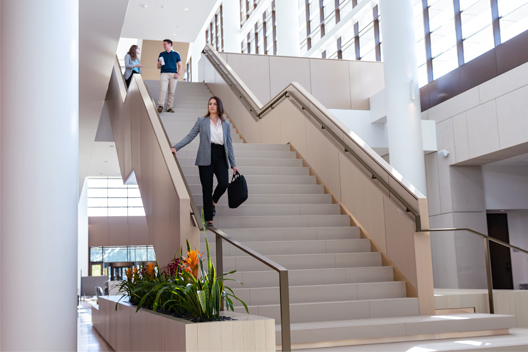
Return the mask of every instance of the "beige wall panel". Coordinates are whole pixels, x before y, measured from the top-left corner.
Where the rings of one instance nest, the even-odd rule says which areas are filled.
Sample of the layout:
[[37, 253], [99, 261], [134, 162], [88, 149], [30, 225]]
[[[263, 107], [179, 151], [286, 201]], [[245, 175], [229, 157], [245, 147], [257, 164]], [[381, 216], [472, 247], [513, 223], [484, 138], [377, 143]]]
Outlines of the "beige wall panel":
[[145, 223], [146, 224], [138, 225], [130, 224], [129, 227], [130, 234], [129, 236], [130, 240], [129, 244], [132, 245], [151, 245], [147, 224]]
[[468, 129], [469, 143], [470, 157], [472, 158], [484, 155], [500, 149], [499, 142], [499, 138], [496, 103], [493, 99], [492, 101], [481, 105], [466, 112]]
[[500, 97], [496, 99], [497, 109], [500, 144], [500, 149], [511, 147], [528, 141], [528, 85], [519, 89]]
[[[433, 232], [431, 235], [431, 243], [433, 264], [434, 286], [436, 288], [458, 288], [458, 277], [455, 236], [453, 232]], [[454, 226], [453, 215], [452, 213], [430, 216], [430, 224], [432, 228], [449, 228]]]
[[303, 86], [307, 90], [311, 92], [310, 71], [310, 60], [306, 59], [302, 60], [298, 58], [275, 56], [270, 56], [269, 60], [271, 81], [270, 87], [271, 91], [271, 97], [275, 96], [283, 90], [286, 86], [292, 82], [297, 82]]
[[[103, 224], [89, 224], [89, 247], [105, 246], [109, 246], [109, 231], [108, 224], [107, 223]], [[94, 218], [89, 218], [92, 219]]]
[[488, 101], [499, 97], [522, 87], [528, 85], [528, 64], [523, 64], [492, 79], [484, 83], [479, 86], [480, 102], [484, 103]]
[[227, 61], [240, 78], [260, 101], [263, 104], [267, 103], [271, 98], [270, 91], [270, 76], [269, 57], [264, 55], [227, 54]]
[[405, 218], [404, 214], [387, 198], [383, 196], [383, 204], [385, 217], [385, 221], [386, 252], [391, 259], [415, 288], [417, 287], [416, 260], [414, 237], [415, 235], [413, 223]]
[[455, 141], [455, 152], [456, 162], [460, 162], [469, 159], [469, 145], [468, 134], [466, 113], [462, 113], [453, 117], [454, 143]]
[[441, 213], [451, 212], [453, 210], [451, 192], [450, 193], [451, 185], [449, 171], [450, 165], [456, 162], [453, 127], [453, 119], [448, 119], [436, 124], [437, 133], [438, 147], [439, 150], [447, 150], [451, 153], [446, 157], [441, 157], [436, 153], [432, 153], [437, 157], [438, 169], [438, 177], [440, 193]]
[[351, 86], [349, 69], [349, 65], [347, 61], [340, 61], [320, 59], [310, 59], [312, 93], [326, 108], [333, 109], [352, 109], [351, 98]]
[[482, 176], [482, 171], [480, 166], [451, 166], [449, 169], [450, 173], [452, 198], [453, 206], [453, 211], [457, 212], [472, 211], [485, 211], [485, 205], [484, 188]]
[[282, 143], [281, 122], [281, 111], [283, 110], [278, 108], [271, 112], [266, 115], [266, 117], [259, 122], [260, 142], [263, 143], [279, 144]]
[[434, 120], [439, 122], [459, 114], [467, 110], [474, 108], [480, 104], [479, 93], [478, 87], [475, 87], [448, 100], [428, 110], [428, 120]]
[[363, 173], [362, 173], [341, 154], [339, 156], [340, 164], [339, 168], [340, 172], [341, 186], [341, 200], [344, 206], [353, 214], [369, 233], [377, 244], [386, 252], [385, 223], [384, 211], [383, 196]]
[[426, 175], [428, 200], [429, 210], [431, 216], [436, 215], [441, 213], [440, 200], [440, 190], [439, 185], [438, 174], [437, 153], [432, 153], [425, 156]]
[[[328, 139], [324, 135], [320, 133], [312, 123], [306, 121], [305, 125], [306, 151], [303, 155], [307, 161], [317, 174], [336, 197], [338, 200], [342, 200], [341, 193], [341, 186], [343, 174], [340, 171], [340, 153]], [[351, 178], [346, 177], [344, 182], [353, 182]]]
[[118, 246], [130, 243], [129, 232], [129, 227], [128, 223], [109, 223], [109, 246]]
[[349, 61], [350, 78], [351, 86], [351, 108], [355, 110], [370, 110], [369, 98], [376, 93], [384, 89], [384, 74], [383, 63], [354, 61]]
[[276, 109], [280, 115], [281, 143], [291, 143], [296, 148], [298, 152], [305, 156], [307, 155], [307, 145], [309, 138], [306, 132], [305, 133], [306, 125], [309, 123], [305, 117], [299, 113], [299, 109], [289, 102], [284, 102], [281, 106], [280, 110]]

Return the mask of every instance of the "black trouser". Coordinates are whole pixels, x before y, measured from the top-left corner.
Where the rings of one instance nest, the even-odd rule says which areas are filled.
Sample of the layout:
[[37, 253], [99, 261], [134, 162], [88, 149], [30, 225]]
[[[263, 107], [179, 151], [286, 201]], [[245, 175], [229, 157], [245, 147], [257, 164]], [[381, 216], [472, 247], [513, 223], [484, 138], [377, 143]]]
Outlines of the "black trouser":
[[134, 70], [132, 70], [132, 73], [129, 78], [125, 80], [127, 88], [128, 88], [131, 82], [132, 78], [134, 74], [140, 74]]
[[[199, 173], [202, 186], [203, 200], [203, 205], [205, 221], [213, 221], [212, 210], [212, 202], [217, 203], [222, 195], [224, 194], [228, 186], [228, 164], [226, 158], [224, 146], [211, 143], [211, 164], [207, 166], [199, 166]], [[218, 184], [213, 193], [213, 173], [217, 177]]]

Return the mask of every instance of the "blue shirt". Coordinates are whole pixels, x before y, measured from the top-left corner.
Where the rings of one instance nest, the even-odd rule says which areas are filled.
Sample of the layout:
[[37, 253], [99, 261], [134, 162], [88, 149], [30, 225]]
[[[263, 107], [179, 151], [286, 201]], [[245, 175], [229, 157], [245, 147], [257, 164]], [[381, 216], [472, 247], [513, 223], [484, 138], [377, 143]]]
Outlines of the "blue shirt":
[[177, 63], [181, 61], [180, 55], [176, 52], [172, 51], [168, 53], [165, 51], [160, 53], [159, 57], [163, 57], [165, 62], [165, 65], [161, 66], [161, 73], [177, 73]]
[[[137, 65], [141, 62], [139, 61], [141, 60], [137, 59], [132, 62], [134, 66], [135, 65]], [[138, 73], [139, 73], [139, 67], [134, 67], [133, 70], [134, 71]]]

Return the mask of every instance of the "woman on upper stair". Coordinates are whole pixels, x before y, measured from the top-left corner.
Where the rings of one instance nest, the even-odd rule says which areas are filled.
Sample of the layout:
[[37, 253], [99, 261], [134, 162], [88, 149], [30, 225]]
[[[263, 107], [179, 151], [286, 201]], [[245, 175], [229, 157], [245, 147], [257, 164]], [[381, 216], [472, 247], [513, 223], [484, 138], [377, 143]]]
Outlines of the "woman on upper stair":
[[[232, 143], [231, 130], [230, 123], [224, 119], [224, 111], [222, 101], [217, 97], [211, 97], [208, 103], [208, 113], [203, 117], [199, 117], [189, 134], [185, 137], [171, 149], [174, 154], [188, 144], [200, 133], [200, 141], [195, 165], [199, 166], [199, 173], [202, 186], [204, 216], [208, 226], [213, 226], [213, 217], [215, 214], [215, 205], [226, 190], [228, 186], [228, 170], [230, 165], [235, 173], [239, 171], [236, 165]], [[216, 175], [218, 184], [213, 193], [213, 174]]]

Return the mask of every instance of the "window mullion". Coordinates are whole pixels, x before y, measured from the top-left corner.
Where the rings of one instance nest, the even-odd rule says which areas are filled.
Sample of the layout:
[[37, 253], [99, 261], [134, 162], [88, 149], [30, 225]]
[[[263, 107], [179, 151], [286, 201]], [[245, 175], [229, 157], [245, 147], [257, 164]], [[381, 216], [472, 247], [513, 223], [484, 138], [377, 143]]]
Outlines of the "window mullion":
[[432, 82], [434, 77], [433, 74], [432, 58], [431, 37], [429, 18], [429, 11], [428, 0], [422, 0], [423, 15], [424, 27], [424, 41], [426, 49], [426, 64], [427, 68], [428, 82]]
[[491, 2], [492, 21], [494, 38], [494, 46], [497, 46], [501, 44], [500, 24], [500, 20], [498, 8], [498, 1], [496, 0], [490, 0]]
[[457, 45], [458, 66], [464, 65], [464, 56], [463, 43], [462, 26], [460, 6], [460, 0], [453, 0], [454, 8], [454, 13], [455, 29]]

